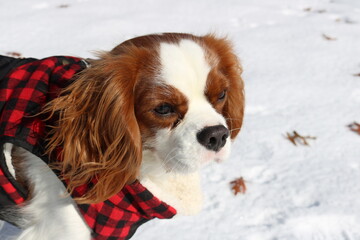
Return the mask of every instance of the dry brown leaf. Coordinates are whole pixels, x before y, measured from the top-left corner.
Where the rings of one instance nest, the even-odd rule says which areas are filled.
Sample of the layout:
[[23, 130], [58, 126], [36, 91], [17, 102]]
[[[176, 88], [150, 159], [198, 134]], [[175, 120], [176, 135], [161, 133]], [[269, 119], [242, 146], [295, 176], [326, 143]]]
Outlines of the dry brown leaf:
[[358, 77], [360, 77], [360, 73], [356, 73], [358, 74], [353, 74], [353, 76]]
[[6, 52], [6, 55], [13, 57], [20, 57], [23, 55], [21, 53], [17, 52], [13, 51], [15, 52]]
[[67, 4], [62, 4], [57, 7], [59, 8], [68, 8], [70, 6]]
[[325, 34], [322, 34], [322, 36], [325, 40], [332, 41], [334, 41], [338, 39], [333, 37], [332, 37]]
[[296, 146], [297, 146], [297, 143], [308, 146], [309, 144], [307, 140], [316, 140], [316, 137], [308, 136], [302, 136], [295, 131], [294, 130], [292, 134], [288, 133], [286, 133], [286, 138], [290, 141]]
[[360, 124], [356, 122], [352, 122], [354, 123], [348, 125], [349, 129], [354, 132], [360, 135]]
[[302, 9], [307, 12], [313, 11], [312, 10], [312, 8], [310, 7]]
[[244, 177], [239, 177], [241, 178], [238, 178], [230, 182], [231, 185], [233, 186], [231, 187], [235, 196], [236, 195], [239, 193], [245, 194], [246, 190], [246, 187], [245, 182], [243, 178]]

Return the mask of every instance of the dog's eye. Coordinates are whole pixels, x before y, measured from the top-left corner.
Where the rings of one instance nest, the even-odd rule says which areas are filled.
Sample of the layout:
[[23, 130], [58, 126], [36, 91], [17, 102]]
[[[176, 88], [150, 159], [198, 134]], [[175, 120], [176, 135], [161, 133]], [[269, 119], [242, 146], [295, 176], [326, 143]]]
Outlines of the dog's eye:
[[167, 103], [165, 103], [155, 108], [154, 110], [157, 114], [162, 115], [168, 115], [175, 112], [173, 106]]
[[227, 90], [223, 90], [218, 96], [218, 101], [220, 101], [224, 99], [225, 99]]

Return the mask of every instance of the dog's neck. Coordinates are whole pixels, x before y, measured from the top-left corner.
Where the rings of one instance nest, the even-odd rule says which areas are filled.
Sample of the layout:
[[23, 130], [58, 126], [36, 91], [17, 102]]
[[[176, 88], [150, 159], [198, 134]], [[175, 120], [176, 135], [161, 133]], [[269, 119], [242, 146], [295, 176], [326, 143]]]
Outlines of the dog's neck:
[[153, 195], [176, 209], [178, 214], [185, 215], [194, 215], [200, 211], [202, 207], [202, 192], [200, 186], [200, 179], [199, 172], [196, 172], [187, 174], [183, 174], [167, 172], [161, 163], [160, 159], [156, 155], [156, 154], [149, 150], [145, 150], [143, 153], [143, 158], [139, 180]]

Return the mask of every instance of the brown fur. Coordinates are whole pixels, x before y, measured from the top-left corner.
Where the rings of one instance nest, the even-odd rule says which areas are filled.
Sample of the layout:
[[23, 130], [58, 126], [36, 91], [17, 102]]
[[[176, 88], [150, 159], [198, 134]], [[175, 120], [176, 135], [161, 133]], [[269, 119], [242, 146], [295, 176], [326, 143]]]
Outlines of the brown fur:
[[148, 53], [136, 48], [128, 48], [128, 54], [116, 55], [108, 53], [102, 55], [100, 60], [94, 61], [91, 67], [83, 71], [73, 84], [65, 90], [63, 96], [53, 100], [45, 110], [54, 113], [59, 113], [59, 121], [50, 133], [48, 153], [52, 152], [59, 146], [63, 147], [61, 158], [62, 162], [56, 166], [63, 174], [64, 179], [68, 180], [68, 189], [71, 193], [75, 187], [89, 183], [92, 179], [97, 179], [97, 183], [83, 196], [75, 200], [82, 203], [101, 202], [120, 191], [126, 183], [134, 181], [137, 176], [141, 161], [141, 137], [134, 111], [134, 97], [133, 90], [137, 81], [137, 72], [140, 67], [138, 56], [144, 55]]

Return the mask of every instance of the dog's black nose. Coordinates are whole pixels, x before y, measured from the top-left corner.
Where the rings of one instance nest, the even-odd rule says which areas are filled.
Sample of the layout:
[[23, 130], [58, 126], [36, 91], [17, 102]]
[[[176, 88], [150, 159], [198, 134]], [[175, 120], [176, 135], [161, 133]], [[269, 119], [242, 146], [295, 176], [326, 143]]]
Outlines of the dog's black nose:
[[197, 134], [197, 139], [200, 144], [204, 146], [208, 149], [217, 152], [226, 144], [226, 140], [229, 136], [229, 131], [227, 128], [222, 125], [215, 125], [217, 126], [206, 127], [199, 132]]

